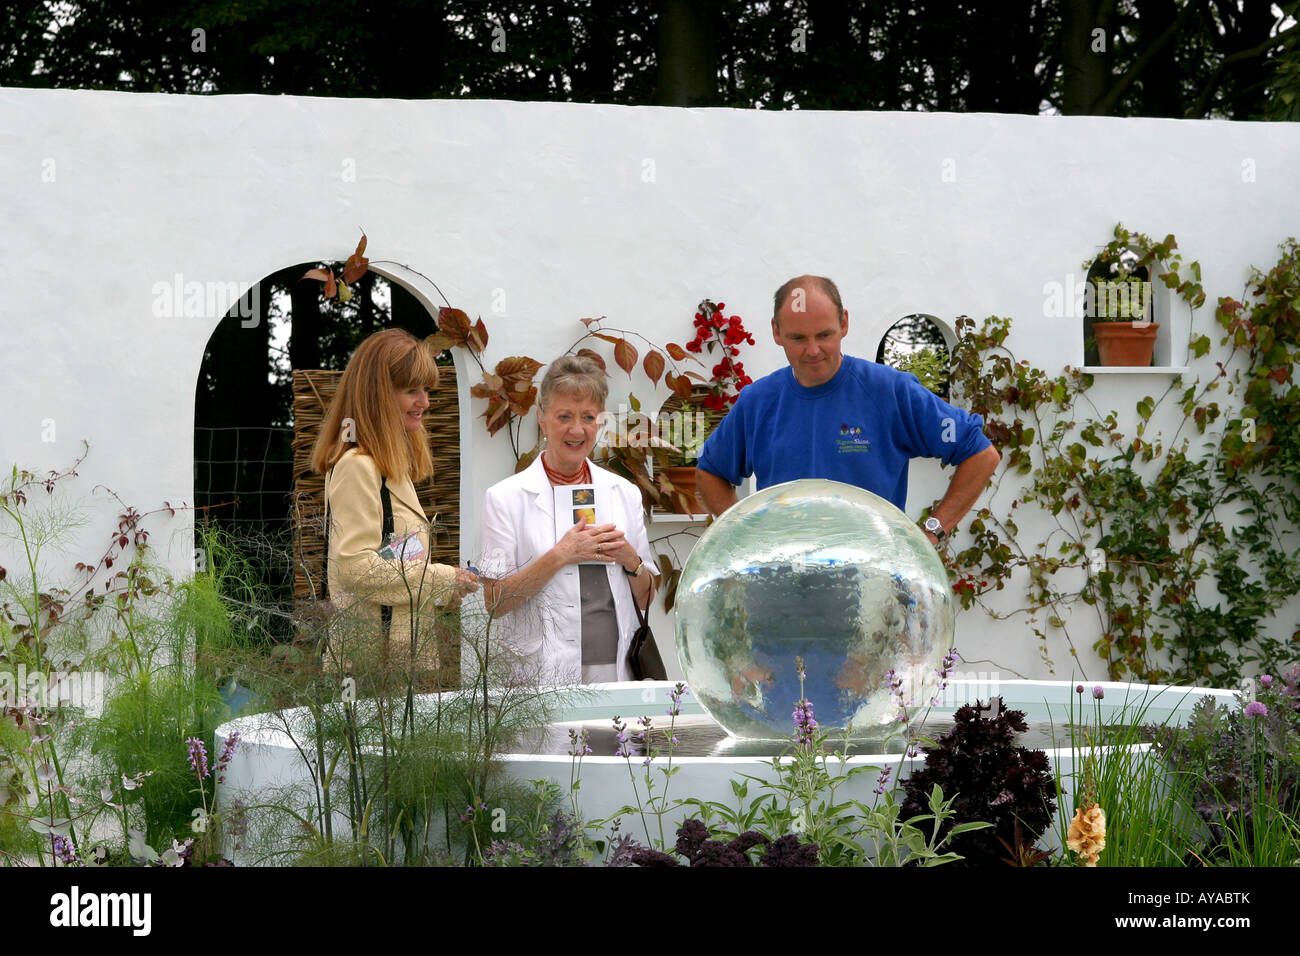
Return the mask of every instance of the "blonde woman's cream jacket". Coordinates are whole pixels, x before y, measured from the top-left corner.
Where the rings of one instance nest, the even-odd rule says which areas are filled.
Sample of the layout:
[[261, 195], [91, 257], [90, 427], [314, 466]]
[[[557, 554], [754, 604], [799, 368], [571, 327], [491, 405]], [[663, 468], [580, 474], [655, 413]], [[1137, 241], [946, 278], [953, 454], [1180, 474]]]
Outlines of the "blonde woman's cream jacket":
[[[437, 610], [455, 605], [456, 568], [429, 561], [429, 525], [409, 476], [388, 480], [395, 541], [412, 537], [405, 548], [406, 558], [381, 556], [382, 540], [381, 474], [374, 459], [354, 448], [345, 453], [327, 475], [325, 488], [329, 525], [328, 588], [335, 614], [330, 636], [330, 656], [350, 670], [363, 662], [365, 667], [408, 668], [413, 661], [417, 670], [432, 670], [437, 663], [433, 616]], [[382, 645], [381, 606], [393, 608], [387, 646]], [[416, 646], [412, 651], [412, 632], [416, 634]]]

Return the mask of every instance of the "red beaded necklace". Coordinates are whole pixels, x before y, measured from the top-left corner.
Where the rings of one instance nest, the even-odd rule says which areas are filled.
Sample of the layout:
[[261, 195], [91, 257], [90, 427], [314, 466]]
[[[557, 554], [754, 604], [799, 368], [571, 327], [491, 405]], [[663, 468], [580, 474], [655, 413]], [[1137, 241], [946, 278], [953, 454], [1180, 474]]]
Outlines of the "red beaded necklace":
[[584, 459], [581, 467], [570, 475], [563, 475], [550, 468], [546, 461], [545, 452], [541, 454], [542, 465], [548, 478], [553, 485], [586, 484], [592, 483], [589, 461]]

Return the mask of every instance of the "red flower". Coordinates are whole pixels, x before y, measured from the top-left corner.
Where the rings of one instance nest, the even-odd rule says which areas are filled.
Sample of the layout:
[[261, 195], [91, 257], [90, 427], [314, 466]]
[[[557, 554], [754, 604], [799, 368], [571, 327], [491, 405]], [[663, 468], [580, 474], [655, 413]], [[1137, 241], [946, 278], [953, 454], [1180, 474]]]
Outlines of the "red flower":
[[709, 385], [709, 395], [704, 398], [705, 407], [722, 412], [736, 401], [739, 391], [754, 381], [744, 373], [743, 365], [735, 359], [740, 355], [739, 346], [746, 343], [753, 345], [755, 341], [752, 335], [744, 328], [742, 319], [735, 315], [728, 317], [724, 315], [725, 303], [714, 304], [706, 300], [694, 315], [695, 337], [684, 347], [690, 352], [702, 354], [706, 346], [709, 354], [720, 348], [722, 360], [712, 368], [712, 379]]

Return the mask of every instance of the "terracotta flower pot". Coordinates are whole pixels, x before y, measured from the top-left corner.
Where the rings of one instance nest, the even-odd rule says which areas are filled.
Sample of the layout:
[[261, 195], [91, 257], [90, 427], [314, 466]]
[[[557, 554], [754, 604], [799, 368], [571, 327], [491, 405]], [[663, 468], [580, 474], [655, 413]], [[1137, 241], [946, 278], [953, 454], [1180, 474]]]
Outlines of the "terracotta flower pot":
[[697, 469], [693, 466], [671, 466], [664, 469], [665, 474], [675, 487], [679, 489], [686, 500], [685, 509], [676, 496], [671, 496], [665, 503], [668, 508], [675, 513], [690, 514], [700, 514], [705, 512], [705, 508], [696, 496], [696, 479]]
[[1093, 324], [1093, 333], [1097, 341], [1100, 365], [1114, 367], [1147, 367], [1151, 364], [1158, 327], [1158, 323], [1146, 323], [1139, 325], [1132, 322], [1098, 322]]

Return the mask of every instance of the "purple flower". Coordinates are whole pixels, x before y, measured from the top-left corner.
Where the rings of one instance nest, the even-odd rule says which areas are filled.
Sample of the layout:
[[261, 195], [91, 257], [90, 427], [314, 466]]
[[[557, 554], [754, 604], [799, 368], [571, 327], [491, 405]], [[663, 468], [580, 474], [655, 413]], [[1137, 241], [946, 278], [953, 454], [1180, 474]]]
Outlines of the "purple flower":
[[1266, 705], [1258, 701], [1252, 701], [1246, 705], [1244, 713], [1246, 717], [1251, 718], [1265, 717], [1269, 713]]
[[805, 698], [797, 702], [793, 714], [793, 718], [796, 730], [796, 745], [807, 746], [813, 742], [814, 732], [819, 728], [814, 716], [812, 703]]
[[1104, 688], [1100, 685], [1095, 685], [1092, 689], [1092, 695], [1094, 698], [1099, 700], [1104, 698]]
[[667, 716], [674, 717], [680, 715], [680, 709], [681, 699], [688, 691], [684, 683], [678, 682], [673, 690], [669, 692], [671, 704], [670, 708], [667, 712]]
[[613, 719], [613, 727], [619, 746], [615, 755], [626, 758], [630, 758], [631, 754], [631, 750], [628, 744], [627, 725], [621, 721], [620, 717], [616, 715]]
[[946, 680], [949, 676], [958, 659], [952, 650], [942, 658], [941, 667], [936, 672], [942, 679]]
[[636, 732], [632, 735], [632, 739], [640, 743], [648, 749], [650, 742], [650, 733], [652, 729], [652, 717], [644, 716], [636, 719], [636, 723], [641, 729]]
[[202, 741], [195, 737], [190, 737], [185, 741], [189, 749], [189, 764], [197, 779], [201, 780], [206, 779], [209, 774], [206, 750]]
[[75, 847], [71, 840], [55, 833], [52, 837], [52, 848], [55, 857], [65, 865], [75, 865], [81, 862], [76, 852]]
[[[945, 654], [942, 660], [941, 666], [936, 672], [939, 679], [938, 689], [941, 694], [947, 687], [954, 668], [959, 659], [955, 647]], [[931, 706], [938, 706], [940, 694], [936, 694], [930, 701]]]
[[487, 806], [481, 802], [477, 810], [471, 802], [459, 816], [461, 822], [468, 824], [476, 817], [478, 813], [487, 811]]
[[225, 834], [234, 840], [236, 850], [241, 848], [240, 842], [247, 833], [248, 824], [247, 803], [241, 799], [235, 799], [232, 804], [227, 814], [223, 815], [223, 827]]
[[1266, 674], [1260, 677], [1260, 682], [1262, 686], [1266, 688], [1271, 686], [1273, 680], [1272, 676]]
[[569, 755], [573, 757], [581, 757], [594, 753], [588, 745], [589, 741], [589, 732], [585, 727], [580, 734], [572, 728], [568, 731], [570, 742]]
[[241, 732], [235, 729], [223, 743], [222, 748], [219, 754], [217, 766], [218, 783], [224, 783], [224, 773], [228, 765], [233, 758], [241, 738]]
[[1082, 695], [1085, 689], [1084, 685], [1080, 683], [1075, 686], [1076, 693]]
[[877, 785], [874, 791], [877, 795], [882, 795], [889, 780], [893, 769], [890, 765], [879, 772]]

